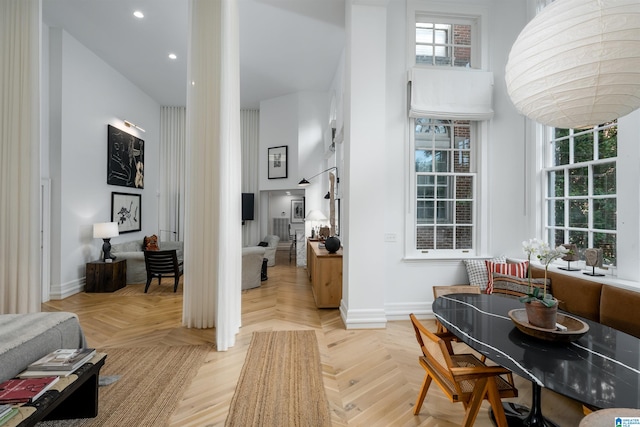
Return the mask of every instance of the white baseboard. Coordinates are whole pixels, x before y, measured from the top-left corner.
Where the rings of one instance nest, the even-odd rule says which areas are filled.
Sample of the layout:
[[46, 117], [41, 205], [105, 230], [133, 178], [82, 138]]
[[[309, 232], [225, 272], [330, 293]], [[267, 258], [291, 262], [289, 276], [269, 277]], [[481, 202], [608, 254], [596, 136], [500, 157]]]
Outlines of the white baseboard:
[[66, 298], [70, 296], [84, 291], [85, 283], [85, 278], [80, 278], [63, 284], [55, 285], [52, 284], [49, 294], [50, 300], [60, 300]]
[[370, 309], [363, 309], [359, 310], [349, 309], [344, 305], [344, 300], [343, 300], [340, 307], [340, 311], [342, 319], [345, 325], [346, 329], [385, 329], [387, 320], [384, 310]]
[[385, 304], [385, 312], [387, 320], [393, 321], [402, 320], [409, 320], [409, 315], [412, 313], [420, 319], [433, 319], [434, 317], [431, 306], [431, 303], [423, 302], [417, 303], [393, 303]]

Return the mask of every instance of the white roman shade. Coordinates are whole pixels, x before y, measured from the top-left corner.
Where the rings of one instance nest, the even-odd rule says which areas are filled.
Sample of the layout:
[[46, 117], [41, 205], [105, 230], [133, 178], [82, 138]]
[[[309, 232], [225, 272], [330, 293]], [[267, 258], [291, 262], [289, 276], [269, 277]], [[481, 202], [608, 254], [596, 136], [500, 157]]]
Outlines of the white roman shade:
[[494, 112], [492, 106], [493, 78], [492, 72], [471, 69], [439, 68], [416, 68], [411, 69], [409, 76], [411, 87], [409, 116], [413, 118], [424, 118], [470, 120], [478, 121], [492, 119]]

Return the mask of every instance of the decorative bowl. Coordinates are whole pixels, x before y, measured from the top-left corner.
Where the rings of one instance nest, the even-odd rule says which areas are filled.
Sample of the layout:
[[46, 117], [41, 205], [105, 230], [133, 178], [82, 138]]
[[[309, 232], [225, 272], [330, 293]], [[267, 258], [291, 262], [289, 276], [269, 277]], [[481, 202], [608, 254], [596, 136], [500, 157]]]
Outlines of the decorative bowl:
[[548, 341], [567, 342], [574, 341], [578, 339], [588, 332], [589, 328], [588, 324], [577, 318], [558, 312], [556, 321], [559, 326], [554, 329], [546, 329], [529, 324], [525, 309], [518, 309], [510, 310], [508, 314], [515, 325], [521, 332], [533, 337]]

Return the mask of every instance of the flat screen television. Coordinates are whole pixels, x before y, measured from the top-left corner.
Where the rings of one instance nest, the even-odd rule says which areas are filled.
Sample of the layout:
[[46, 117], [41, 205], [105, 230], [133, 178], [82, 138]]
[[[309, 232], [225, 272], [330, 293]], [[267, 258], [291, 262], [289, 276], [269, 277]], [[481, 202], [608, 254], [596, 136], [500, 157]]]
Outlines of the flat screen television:
[[242, 193], [242, 221], [249, 220], [254, 220], [254, 193]]

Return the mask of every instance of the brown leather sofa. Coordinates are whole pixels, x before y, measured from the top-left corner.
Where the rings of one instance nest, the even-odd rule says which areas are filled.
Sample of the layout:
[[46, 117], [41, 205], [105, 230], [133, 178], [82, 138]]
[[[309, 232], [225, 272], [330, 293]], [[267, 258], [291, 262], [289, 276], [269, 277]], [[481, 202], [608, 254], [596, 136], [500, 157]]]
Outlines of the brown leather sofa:
[[[595, 321], [640, 338], [640, 316], [637, 311], [640, 306], [640, 292], [630, 290], [587, 279], [583, 276], [581, 272], [565, 273], [549, 270], [546, 278], [551, 279], [551, 291], [553, 295], [559, 302], [559, 309]], [[544, 278], [544, 272], [543, 268], [531, 265], [532, 278]]]

